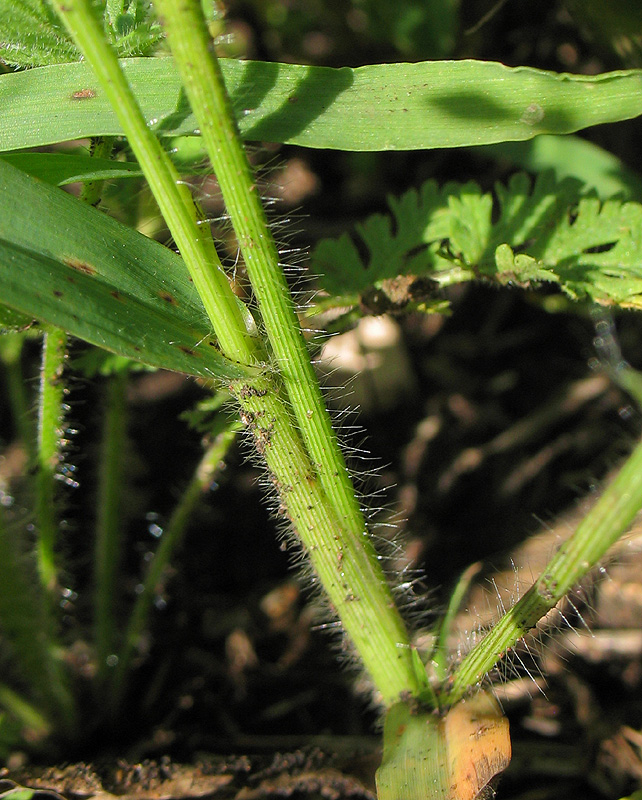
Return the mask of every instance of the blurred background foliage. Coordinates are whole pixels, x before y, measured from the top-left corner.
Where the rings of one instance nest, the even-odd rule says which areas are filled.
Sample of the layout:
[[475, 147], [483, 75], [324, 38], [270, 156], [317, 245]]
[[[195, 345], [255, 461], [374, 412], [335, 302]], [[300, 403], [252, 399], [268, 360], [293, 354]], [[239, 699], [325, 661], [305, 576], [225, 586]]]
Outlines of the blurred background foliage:
[[[515, 546], [544, 520], [549, 523], [597, 485], [642, 426], [626, 397], [596, 371], [594, 320], [587, 309], [573, 308], [555, 291], [531, 293], [467, 285], [450, 290], [451, 316], [411, 314], [376, 326], [371, 319], [331, 341], [337, 360], [326, 381], [349, 386], [332, 392], [339, 408], [361, 401], [360, 434], [344, 433], [353, 446], [370, 451], [373, 460], [355, 460], [369, 505], [382, 506], [378, 520], [397, 523], [400, 534], [378, 529], [380, 537], [401, 536], [398, 569], [410, 566], [424, 570], [424, 607], [442, 604], [462, 568], [483, 559], [487, 574], [503, 563], [500, 553]], [[298, 583], [290, 567], [292, 560], [264, 506], [260, 467], [245, 462], [246, 446], [239, 445], [195, 512], [182, 551], [159, 591], [125, 705], [129, 713], [115, 727], [92, 729], [63, 754], [69, 760], [118, 754], [133, 760], [165, 753], [187, 760], [196, 752], [273, 752], [309, 743], [316, 735], [369, 737], [376, 718], [366, 695], [354, 692], [354, 671], [342, 669], [311, 597], [308, 577]], [[211, 15], [221, 55], [334, 66], [471, 57], [587, 75], [637, 65], [642, 7], [639, 2], [598, 2], [455, 0], [227, 0], [224, 19]], [[386, 212], [386, 194], [399, 194], [428, 180], [476, 180], [486, 191], [527, 160], [531, 146], [403, 153], [340, 153], [258, 144], [252, 148], [264, 196], [275, 200], [271, 212], [290, 265], [305, 267], [306, 253], [321, 238], [338, 235], [372, 212]], [[183, 416], [206, 394], [196, 383], [176, 374], [132, 374], [128, 388], [127, 492], [122, 502], [126, 551], [119, 603], [125, 614], [140, 587], [140, 577], [181, 491], [200, 457], [202, 432], [188, 426]], [[514, 724], [517, 746], [532, 755], [552, 742], [560, 747], [550, 770], [537, 774], [538, 796], [615, 797], [631, 783], [625, 769], [588, 784], [585, 754], [602, 746], [589, 722], [606, 707], [609, 726], [642, 727], [642, 679], [629, 669], [629, 681], [586, 664], [553, 678], [546, 697], [518, 703]], [[66, 460], [79, 486], [63, 490], [68, 591], [63, 609], [63, 631], [71, 656], [91, 667], [87, 636], [92, 596], [86, 567], [97, 480], [100, 416], [107, 378], [73, 368], [87, 350], [77, 342], [72, 349]], [[168, 238], [146, 191], [125, 182], [108, 187], [102, 206], [163, 242]], [[633, 121], [586, 131], [584, 137], [615, 155], [635, 174], [639, 169], [640, 121]], [[204, 212], [213, 221], [230, 267], [244, 280], [215, 181], [207, 174], [189, 178]], [[21, 434], [3, 392], [0, 396], [1, 436], [4, 448], [0, 479], [18, 484], [23, 466], [12, 445]], [[642, 368], [642, 328], [636, 314], [620, 314], [615, 321], [624, 356]], [[29, 340], [22, 356], [28, 391], [38, 382], [37, 344]], [[527, 796], [532, 780], [518, 760], [515, 777], [506, 777], [507, 796]], [[5, 387], [11, 380], [11, 353], [3, 361]], [[427, 620], [420, 607], [408, 610], [418, 626]], [[577, 684], [589, 693], [578, 713]], [[176, 142], [186, 163], [191, 163], [186, 143]], [[554, 717], [554, 733], [541, 733]], [[303, 302], [313, 287], [302, 285]]]

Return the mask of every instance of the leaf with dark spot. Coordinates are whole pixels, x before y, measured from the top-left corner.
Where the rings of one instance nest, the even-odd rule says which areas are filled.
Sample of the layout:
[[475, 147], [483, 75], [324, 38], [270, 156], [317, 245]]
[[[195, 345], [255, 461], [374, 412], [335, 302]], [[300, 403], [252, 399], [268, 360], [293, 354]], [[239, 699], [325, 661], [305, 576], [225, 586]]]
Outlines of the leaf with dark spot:
[[62, 259], [65, 264], [73, 269], [88, 275], [92, 276], [96, 274], [96, 269], [90, 265], [79, 260], [79, 259], [72, 257], [67, 257]]
[[177, 254], [89, 206], [67, 193], [32, 178], [0, 159], [0, 296], [5, 305], [29, 317], [63, 328], [73, 335], [118, 354], [158, 367], [208, 378], [233, 379], [247, 376], [248, 370], [224, 357], [216, 347], [210, 347], [211, 335], [205, 311], [182, 260]]

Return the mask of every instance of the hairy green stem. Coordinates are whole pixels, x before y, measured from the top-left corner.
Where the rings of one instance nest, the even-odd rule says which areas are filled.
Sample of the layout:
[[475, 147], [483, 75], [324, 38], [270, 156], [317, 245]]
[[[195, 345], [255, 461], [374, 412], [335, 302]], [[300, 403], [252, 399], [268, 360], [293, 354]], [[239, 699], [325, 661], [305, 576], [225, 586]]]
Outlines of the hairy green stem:
[[210, 319], [221, 347], [228, 357], [244, 364], [257, 361], [257, 348], [248, 329], [249, 323], [248, 314], [234, 294], [224, 272], [207, 226], [200, 226], [197, 212], [188, 189], [181, 181], [169, 157], [146, 122], [122, 70], [114, 51], [106, 40], [100, 23], [89, 0], [51, 0], [70, 33], [92, 67], [127, 136], [129, 143], [150, 186], [161, 212], [184, 259]]
[[[100, 201], [105, 183], [104, 179], [84, 182], [82, 188], [80, 197], [85, 202], [93, 206], [97, 206]], [[112, 153], [114, 144], [114, 137], [96, 137], [91, 139], [90, 146], [90, 156], [93, 158], [102, 158], [109, 159]]]
[[280, 263], [277, 247], [269, 227], [251, 166], [241, 140], [221, 72], [198, 0], [153, 0], [169, 40], [173, 56], [195, 116], [230, 216], [267, 335], [299, 426], [323, 487], [346, 527], [358, 537], [365, 531], [364, 519], [313, 369], [288, 286]]
[[115, 624], [114, 601], [116, 595], [118, 570], [120, 562], [121, 529], [120, 525], [121, 497], [123, 490], [123, 469], [127, 422], [126, 401], [127, 373], [123, 372], [110, 378], [107, 390], [106, 408], [100, 464], [97, 505], [98, 511], [94, 552], [94, 587], [95, 599], [94, 638], [98, 667], [98, 680], [100, 686], [108, 670], [107, 658], [115, 651]]
[[181, 545], [189, 519], [203, 495], [212, 483], [221, 464], [241, 427], [241, 423], [237, 419], [229, 422], [227, 429], [220, 433], [204, 454], [161, 536], [158, 547], [149, 565], [142, 587], [142, 591], [137, 596], [128, 624], [123, 643], [118, 653], [118, 661], [114, 671], [111, 688], [110, 711], [114, 719], [119, 711], [127, 686], [127, 680], [132, 659], [135, 653], [146, 625], [153, 602], [168, 566], [177, 549]]
[[[323, 436], [311, 444], [308, 424], [304, 430], [305, 443], [300, 436], [278, 375], [266, 373], [229, 386], [241, 407], [242, 417], [253, 434], [258, 451], [264, 456], [285, 515], [291, 520], [331, 602], [386, 704], [393, 704], [402, 694], [419, 695], [428, 687], [426, 676], [417, 666], [417, 659], [368, 536], [309, 363], [302, 374], [297, 371], [306, 352], [282, 275], [275, 289], [275, 316], [270, 323], [270, 344], [286, 368], [287, 396], [297, 397], [292, 385], [305, 396], [311, 391], [316, 403], [302, 405], [299, 399], [296, 418], [319, 419]], [[141, 167], [198, 289], [225, 355], [249, 366], [262, 360], [262, 345], [242, 327], [243, 313], [228, 284], [210, 236], [196, 226], [196, 210], [185, 186], [178, 192], [174, 168], [147, 127], [90, 6], [90, 0], [55, 0], [56, 9], [94, 69], [102, 86], [116, 110]], [[286, 343], [294, 337], [299, 343], [290, 366], [287, 346], [283, 352], [278, 339], [282, 334]], [[259, 246], [262, 233], [253, 226], [252, 242], [242, 241], [243, 246]], [[255, 191], [244, 182], [241, 165], [237, 164], [241, 194]], [[272, 279], [259, 270], [258, 283], [264, 285]], [[243, 214], [243, 207], [233, 203], [230, 213]], [[227, 124], [225, 136], [237, 136], [233, 126]], [[189, 27], [189, 19], [179, 18], [178, 26]], [[266, 230], [264, 216], [253, 225], [262, 224]]]
[[[426, 682], [417, 676], [405, 629], [393, 601], [374, 549], [342, 454], [309, 355], [249, 161], [238, 132], [232, 108], [202, 12], [197, 0], [155, 0], [173, 55], [230, 216], [267, 335], [286, 392], [312, 468], [308, 481], [314, 476], [318, 488], [310, 501], [320, 513], [319, 492], [329, 498], [328, 528], [320, 528], [318, 520], [305, 520], [307, 507], [299, 508], [295, 525], [326, 590], [366, 666], [387, 703], [405, 691], [415, 695], [426, 688]], [[261, 438], [256, 439], [276, 480], [283, 506], [289, 507], [283, 490], [301, 477], [287, 476], [289, 464], [279, 457], [295, 444], [276, 445], [276, 418], [264, 409], [271, 421], [267, 429], [258, 422], [241, 390], [236, 392], [242, 406], [252, 419], [250, 427], [270, 433], [266, 447]]]
[[607, 551], [626, 531], [642, 506], [642, 442], [640, 442], [607, 488], [583, 520], [571, 538], [561, 546], [533, 586], [499, 621], [477, 646], [468, 654], [457, 668], [447, 695], [448, 704], [453, 704], [463, 697], [471, 686], [475, 686], [503, 655], [534, 627], [540, 619], [564, 597], [604, 556]]
[[43, 586], [50, 592], [55, 590], [57, 583], [57, 572], [55, 554], [58, 525], [55, 502], [56, 475], [60, 460], [60, 451], [62, 438], [64, 384], [62, 378], [66, 353], [67, 337], [65, 331], [48, 326], [44, 331], [40, 384], [38, 417], [37, 459], [35, 510], [38, 528], [37, 553], [38, 572]]
[[282, 413], [282, 403], [267, 382], [236, 382], [232, 388], [241, 406], [242, 418], [253, 435], [258, 450], [264, 457], [282, 506], [281, 511], [290, 519], [319, 578], [333, 610], [338, 615], [386, 705], [393, 704], [403, 693], [418, 696], [429, 689], [425, 673], [416, 669], [416, 657], [409, 644], [408, 636], [378, 562], [372, 554], [370, 542], [365, 531], [359, 536], [353, 535], [338, 517], [334, 508], [327, 500], [300, 436], [288, 417]]

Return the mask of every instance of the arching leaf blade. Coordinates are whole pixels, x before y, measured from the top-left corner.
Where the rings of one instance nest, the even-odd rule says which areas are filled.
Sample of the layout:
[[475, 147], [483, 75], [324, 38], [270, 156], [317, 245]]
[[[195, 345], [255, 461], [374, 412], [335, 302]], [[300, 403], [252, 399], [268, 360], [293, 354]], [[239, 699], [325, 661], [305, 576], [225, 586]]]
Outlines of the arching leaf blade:
[[51, 184], [60, 186], [75, 182], [104, 180], [120, 178], [134, 178], [143, 176], [137, 163], [123, 162], [83, 155], [60, 153], [22, 152], [3, 154], [0, 158], [24, 172], [32, 176]]
[[488, 158], [499, 159], [503, 162], [536, 173], [552, 170], [558, 182], [568, 177], [579, 179], [587, 191], [594, 189], [603, 201], [617, 194], [624, 199], [641, 201], [642, 197], [642, 177], [623, 163], [617, 156], [601, 147], [578, 136], [555, 136], [543, 135], [529, 141], [517, 142], [506, 142], [475, 149], [474, 154]]
[[[590, 126], [632, 118], [642, 113], [642, 71], [620, 71], [591, 76], [560, 74], [524, 67], [510, 68], [499, 63], [470, 60], [383, 64], [341, 69], [252, 61], [220, 60], [241, 133], [245, 139], [299, 144], [307, 147], [352, 150], [402, 150], [468, 146], [527, 140], [544, 133], [568, 134]], [[0, 133], [0, 152], [89, 136], [123, 134], [114, 114], [86, 63], [71, 63], [0, 75], [0, 107], [3, 123]], [[121, 62], [150, 125], [161, 135], [191, 134], [198, 129], [171, 58], [129, 58]]]
[[18, 312], [65, 329], [73, 335], [118, 354], [155, 366], [206, 378], [229, 379], [246, 375], [248, 370], [222, 357], [212, 338], [205, 312], [180, 257], [168, 249], [90, 207], [68, 194], [28, 176], [0, 159], [0, 298], [3, 304]]

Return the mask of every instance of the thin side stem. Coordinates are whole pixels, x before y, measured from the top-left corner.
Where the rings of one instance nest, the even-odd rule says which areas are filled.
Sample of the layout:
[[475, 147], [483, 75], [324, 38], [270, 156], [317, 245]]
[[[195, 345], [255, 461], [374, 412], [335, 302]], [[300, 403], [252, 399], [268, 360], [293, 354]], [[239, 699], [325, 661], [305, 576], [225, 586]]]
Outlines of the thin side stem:
[[117, 591], [117, 579], [121, 547], [121, 498], [123, 487], [124, 450], [127, 424], [126, 401], [127, 372], [113, 376], [110, 380], [106, 394], [106, 406], [101, 453], [97, 504], [98, 512], [94, 553], [94, 587], [95, 599], [94, 638], [98, 667], [98, 680], [100, 685], [108, 669], [107, 660], [110, 654], [114, 653], [116, 633], [114, 602]]
[[[97, 686], [101, 688], [108, 667], [107, 659], [114, 650], [116, 627], [114, 610], [121, 550], [121, 498], [123, 491], [124, 451], [126, 442], [127, 414], [126, 403], [127, 373], [123, 372], [110, 377], [107, 385], [102, 444], [99, 465], [96, 527], [93, 568], [94, 584], [94, 639], [98, 667], [97, 672]], [[90, 154], [92, 158], [111, 158], [114, 144], [114, 137], [96, 137], [90, 141]], [[81, 192], [81, 199], [90, 205], [97, 206], [101, 199], [105, 180], [85, 182]]]
[[101, 25], [89, 0], [52, 0], [53, 5], [95, 73], [116, 114], [158, 204], [161, 212], [184, 259], [210, 319], [221, 347], [227, 356], [242, 364], [251, 364], [257, 361], [257, 347], [248, 329], [249, 315], [233, 292], [223, 269], [207, 226], [199, 226], [197, 213], [188, 188], [183, 185], [170, 159], [147, 124], [126, 79], [113, 49], [106, 40]]
[[67, 336], [65, 332], [57, 328], [47, 327], [44, 332], [39, 397], [37, 451], [37, 469], [35, 483], [35, 506], [38, 529], [38, 538], [36, 547], [38, 570], [43, 587], [49, 592], [53, 592], [57, 584], [57, 571], [55, 553], [58, 525], [55, 500], [56, 475], [59, 464], [62, 438], [64, 386], [62, 378], [66, 353]]
[[[97, 206], [100, 201], [106, 180], [87, 181], [83, 184], [80, 197], [83, 201], [93, 206]], [[109, 159], [113, 151], [114, 141], [114, 137], [97, 137], [91, 139], [90, 146], [90, 157]]]
[[25, 449], [30, 463], [33, 464], [35, 447], [34, 445], [35, 431], [30, 411], [30, 407], [21, 362], [21, 356], [26, 336], [25, 332], [9, 332], [2, 335], [0, 342], [0, 358], [6, 367], [8, 393], [9, 401], [13, 420], [17, 434]]
[[231, 420], [227, 429], [220, 434], [205, 452], [161, 536], [158, 547], [148, 567], [141, 592], [137, 596], [129, 621], [122, 646], [118, 653], [118, 661], [114, 671], [111, 688], [110, 707], [111, 714], [115, 717], [119, 710], [127, 687], [127, 682], [132, 660], [148, 622], [150, 611], [168, 566], [177, 550], [182, 543], [189, 520], [199, 502], [212, 483], [230, 447], [242, 426], [238, 420]]
[[0, 510], [0, 551], [3, 555], [2, 569], [3, 575], [0, 585], [0, 622], [3, 634], [10, 647], [22, 680], [28, 685], [40, 709], [44, 711], [49, 723], [55, 722], [58, 728], [68, 732], [74, 731], [75, 708], [64, 663], [60, 657], [60, 649], [56, 640], [55, 624], [50, 605], [50, 597], [38, 583], [33, 565], [21, 551], [19, 543], [14, 531], [9, 530], [3, 509]]
[[455, 619], [468, 592], [472, 581], [481, 569], [481, 563], [477, 562], [468, 567], [462, 574], [458, 580], [453, 591], [450, 596], [446, 613], [438, 626], [437, 639], [431, 659], [433, 669], [439, 684], [443, 683], [447, 679], [448, 656], [449, 649], [448, 645]]
[[565, 596], [604, 556], [608, 549], [625, 533], [642, 506], [642, 443], [640, 441], [615, 478], [583, 520], [573, 535], [556, 553], [536, 582], [520, 600], [507, 612], [487, 635], [464, 659], [455, 672], [447, 697], [449, 704], [453, 704], [463, 697], [469, 688], [477, 684], [502, 656], [536, 625], [539, 620]]

